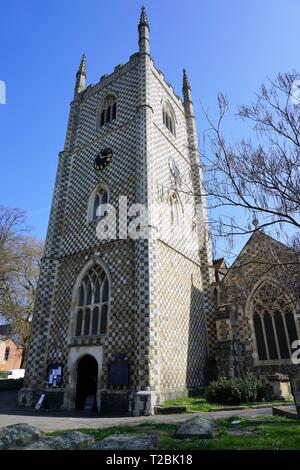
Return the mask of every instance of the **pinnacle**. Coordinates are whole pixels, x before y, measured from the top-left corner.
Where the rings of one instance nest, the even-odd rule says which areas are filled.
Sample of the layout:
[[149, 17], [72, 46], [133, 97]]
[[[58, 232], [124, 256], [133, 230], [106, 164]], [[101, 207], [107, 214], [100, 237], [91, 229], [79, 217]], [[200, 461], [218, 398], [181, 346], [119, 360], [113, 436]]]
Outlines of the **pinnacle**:
[[79, 73], [85, 76], [86, 76], [86, 57], [84, 53], [82, 56], [82, 57], [78, 70], [77, 74], [78, 73]]
[[142, 6], [141, 11], [140, 20], [139, 25], [145, 25], [149, 27], [149, 23], [148, 22], [146, 10], [144, 6]]
[[187, 69], [183, 69], [183, 88], [190, 88], [190, 85], [186, 70]]

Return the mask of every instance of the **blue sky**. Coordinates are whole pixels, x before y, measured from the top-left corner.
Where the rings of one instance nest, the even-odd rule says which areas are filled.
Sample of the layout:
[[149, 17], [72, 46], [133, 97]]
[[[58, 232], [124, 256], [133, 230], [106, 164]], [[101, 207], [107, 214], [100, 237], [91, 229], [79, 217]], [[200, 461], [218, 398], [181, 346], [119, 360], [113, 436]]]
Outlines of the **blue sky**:
[[[76, 71], [83, 51], [87, 54], [88, 83], [96, 83], [102, 74], [111, 72], [117, 64], [126, 62], [131, 54], [138, 50], [137, 27], [141, 2], [136, 0], [50, 0], [12, 0], [1, 3], [0, 26], [0, 79], [5, 81], [7, 89], [7, 105], [0, 105], [0, 204], [25, 209], [34, 235], [40, 238], [45, 237], [56, 170], [58, 153], [63, 147], [69, 107], [72, 96]], [[221, 90], [227, 95], [233, 113], [237, 104], [252, 102], [257, 89], [266, 76], [274, 77], [278, 73], [300, 68], [299, 35], [300, 1], [294, 0], [204, 0], [145, 0], [151, 31], [151, 52], [157, 65], [173, 85], [177, 93], [181, 95], [182, 67], [187, 68], [191, 84], [200, 134], [206, 125], [201, 116], [200, 100], [212, 115], [217, 111], [216, 94]], [[241, 125], [232, 117], [226, 125], [227, 134], [233, 139], [242, 133]]]

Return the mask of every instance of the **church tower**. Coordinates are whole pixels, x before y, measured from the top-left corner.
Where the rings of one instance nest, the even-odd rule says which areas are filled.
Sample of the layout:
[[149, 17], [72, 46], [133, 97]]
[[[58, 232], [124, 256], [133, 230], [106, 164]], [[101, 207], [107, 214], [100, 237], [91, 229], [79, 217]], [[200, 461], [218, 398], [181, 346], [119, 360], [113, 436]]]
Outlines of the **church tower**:
[[111, 74], [102, 76], [99, 82], [85, 87], [87, 70], [85, 54], [77, 72], [73, 100], [71, 104], [64, 149], [60, 154], [44, 255], [42, 261], [24, 387], [19, 393], [19, 405], [31, 406], [42, 392], [46, 393], [50, 406], [81, 409], [94, 398], [100, 412], [128, 412], [134, 415], [150, 414], [155, 404], [173, 396], [181, 396], [204, 385], [204, 371], [208, 352], [206, 314], [209, 310], [210, 254], [207, 232], [207, 216], [201, 188], [202, 173], [198, 158], [197, 133], [190, 85], [185, 70], [183, 76], [183, 100], [175, 94], [172, 87], [157, 68], [150, 53], [150, 29], [146, 11], [142, 8], [138, 29], [139, 51], [131, 56], [126, 64], [116, 66]]

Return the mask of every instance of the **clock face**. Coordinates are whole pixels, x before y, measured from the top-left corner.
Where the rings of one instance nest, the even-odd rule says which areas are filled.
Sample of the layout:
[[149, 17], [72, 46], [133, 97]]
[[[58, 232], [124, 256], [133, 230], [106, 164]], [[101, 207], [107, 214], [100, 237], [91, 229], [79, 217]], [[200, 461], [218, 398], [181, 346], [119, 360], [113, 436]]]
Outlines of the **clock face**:
[[95, 170], [100, 171], [102, 170], [111, 162], [113, 154], [112, 149], [108, 148], [107, 148], [103, 150], [95, 157], [94, 162], [94, 166]]
[[175, 179], [178, 180], [180, 179], [180, 171], [178, 166], [175, 160], [173, 159], [169, 159], [169, 164], [170, 170]]

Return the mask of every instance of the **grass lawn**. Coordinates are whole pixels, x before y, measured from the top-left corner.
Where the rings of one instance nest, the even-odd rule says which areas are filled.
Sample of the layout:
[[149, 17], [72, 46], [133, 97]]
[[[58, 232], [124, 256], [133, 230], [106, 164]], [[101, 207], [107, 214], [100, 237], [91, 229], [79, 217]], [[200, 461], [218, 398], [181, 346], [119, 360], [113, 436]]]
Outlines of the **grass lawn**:
[[[165, 401], [162, 406], [166, 407], [173, 406], [187, 406], [187, 411], [191, 412], [206, 411], [211, 411], [212, 409], [225, 408], [229, 406], [228, 404], [216, 403], [212, 403], [208, 402], [206, 398], [201, 396], [197, 396], [193, 397], [182, 397], [171, 400]], [[242, 403], [236, 406], [242, 406], [246, 408], [250, 408], [252, 406], [259, 405], [257, 406], [272, 404], [282, 404], [282, 401], [271, 401], [273, 402], [259, 401], [261, 402], [246, 403]]]
[[[278, 417], [273, 417], [257, 418], [248, 420], [237, 417], [231, 417], [217, 421], [219, 432], [219, 436], [213, 440], [200, 440], [196, 439], [182, 440], [175, 439], [173, 436], [179, 424], [157, 424], [151, 423], [141, 424], [137, 426], [121, 426], [102, 429], [77, 429], [82, 432], [93, 435], [97, 441], [113, 434], [156, 434], [159, 439], [159, 450], [300, 450], [300, 421]], [[249, 431], [256, 434], [250, 435], [245, 435], [233, 436], [228, 433], [232, 429], [235, 431]], [[60, 431], [55, 433], [49, 433], [49, 435], [56, 435], [64, 433]], [[233, 420], [240, 420], [239, 424], [231, 424]]]
[[[262, 419], [248, 420], [233, 417], [217, 421], [220, 436], [213, 440], [186, 440], [181, 442], [175, 439], [170, 435], [165, 435], [160, 438], [160, 449], [169, 450], [265, 450], [300, 450], [300, 422], [297, 420], [273, 417]], [[240, 430], [253, 429], [258, 432], [256, 435], [240, 436], [233, 436], [228, 433], [229, 429]], [[234, 420], [240, 420], [241, 424], [235, 425], [230, 424]]]

